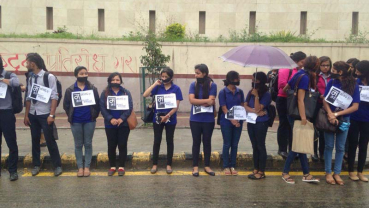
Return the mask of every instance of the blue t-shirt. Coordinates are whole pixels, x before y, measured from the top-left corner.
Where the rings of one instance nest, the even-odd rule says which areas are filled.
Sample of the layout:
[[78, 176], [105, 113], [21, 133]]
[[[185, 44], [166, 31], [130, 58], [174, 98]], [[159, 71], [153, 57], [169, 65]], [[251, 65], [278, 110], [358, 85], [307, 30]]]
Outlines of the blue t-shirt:
[[297, 89], [309, 90], [309, 77], [306, 71], [304, 70], [299, 70], [291, 79], [288, 83], [292, 90], [294, 90], [296, 86], [295, 86], [299, 77], [302, 75], [304, 75], [301, 79], [298, 86], [297, 85]]
[[[201, 122], [215, 122], [214, 115], [214, 113], [201, 113], [193, 114], [193, 106], [195, 105], [192, 105], [191, 110], [190, 121]], [[214, 83], [212, 83], [209, 90], [209, 96], [215, 96], [216, 98], [217, 92], [217, 85]], [[196, 82], [192, 82], [189, 89], [189, 94], [194, 94], [195, 96]], [[199, 96], [197, 99], [203, 99], [203, 87], [200, 83]]]
[[[219, 91], [219, 96], [218, 94], [219, 101], [219, 105], [222, 106], [226, 106], [229, 111], [233, 106], [239, 105], [238, 106], [243, 105], [240, 103], [243, 103], [245, 99], [244, 96], [244, 94], [242, 90], [238, 88], [237, 87], [234, 95], [227, 87], [224, 87], [223, 89]], [[222, 110], [221, 112], [220, 121], [220, 125], [227, 126], [233, 126], [233, 124], [229, 120], [225, 118], [225, 115]], [[242, 126], [243, 122], [244, 121], [239, 121]]]
[[[111, 116], [113, 116], [114, 119], [118, 119], [122, 117], [121, 116], [123, 112], [123, 110], [110, 110], [109, 112]], [[125, 95], [124, 90], [122, 86], [120, 86], [120, 90], [116, 93], [110, 88], [109, 87], [110, 93], [110, 95], [113, 96], [120, 96]], [[112, 125], [109, 121], [108, 125], [106, 122], [105, 127], [106, 128], [119, 128], [121, 127], [117, 126]]]
[[[177, 101], [182, 101], [183, 99], [181, 89], [176, 85], [172, 83], [171, 87], [167, 90], [165, 88], [164, 84], [154, 87], [154, 88], [151, 93], [152, 96], [164, 94], [169, 94], [173, 93], [177, 95], [176, 96]], [[155, 107], [155, 114], [153, 119], [153, 123], [157, 122], [156, 121], [156, 113], [165, 113], [165, 115], [169, 113], [172, 109], [167, 109], [157, 110]], [[177, 112], [172, 115], [171, 116], [169, 120], [171, 121], [165, 124], [169, 125], [173, 125], [177, 124]]]
[[[264, 110], [265, 112], [267, 108], [271, 103], [271, 94], [268, 92], [267, 92], [261, 97], [260, 98], [259, 103], [264, 106]], [[249, 92], [246, 98], [245, 102], [247, 102], [249, 107], [252, 108], [254, 108], [255, 102], [255, 96], [250, 94]], [[267, 113], [266, 115], [262, 116], [258, 116], [256, 120], [256, 122], [265, 122], [269, 120], [269, 117]]]
[[[369, 122], [369, 102], [360, 101], [359, 108], [356, 112], [352, 113], [350, 119], [357, 121], [365, 122]], [[358, 77], [357, 82], [358, 86], [359, 84], [359, 89], [361, 85], [364, 85]]]
[[[332, 87], [333, 86], [337, 88], [342, 90], [342, 86], [341, 82], [337, 79], [333, 79], [328, 82], [325, 92], [324, 97], [326, 97]], [[359, 87], [356, 83], [353, 95], [350, 96], [354, 99], [353, 100], [349, 107], [353, 106], [352, 105], [352, 103], [360, 103], [360, 96]], [[329, 104], [331, 111], [334, 112], [340, 108], [338, 108], [336, 107], [330, 104]], [[351, 114], [346, 114], [348, 115], [344, 115], [343, 117], [350, 117]]]
[[[91, 106], [83, 106], [79, 107], [75, 107], [73, 112], [72, 123], [87, 123], [92, 122], [91, 113]], [[74, 87], [74, 92], [82, 91], [78, 86], [76, 80]], [[84, 91], [89, 90], [86, 84], [83, 90]]]

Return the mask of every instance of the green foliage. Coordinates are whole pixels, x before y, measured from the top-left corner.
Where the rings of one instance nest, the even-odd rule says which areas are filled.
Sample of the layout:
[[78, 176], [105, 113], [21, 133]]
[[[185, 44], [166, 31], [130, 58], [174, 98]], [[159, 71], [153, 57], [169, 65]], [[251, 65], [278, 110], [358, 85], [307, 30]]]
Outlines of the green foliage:
[[352, 31], [351, 34], [347, 37], [345, 39], [348, 44], [349, 43], [369, 43], [369, 39], [367, 37], [369, 33], [368, 31], [358, 31], [358, 34], [356, 35], [352, 34]]
[[185, 25], [181, 25], [180, 23], [174, 23], [166, 27], [166, 31], [164, 33], [165, 37], [169, 39], [183, 39], [185, 36]]
[[161, 50], [162, 46], [162, 45], [158, 43], [157, 39], [155, 34], [151, 33], [149, 33], [146, 37], [144, 42], [144, 46], [142, 50], [146, 51], [146, 55], [140, 56], [140, 60], [141, 64], [145, 67], [149, 67], [147, 69], [147, 74], [151, 75], [150, 78], [151, 78], [150, 83], [151, 84], [158, 78], [160, 71], [162, 67], [166, 66], [166, 63], [170, 61], [170, 56], [168, 55], [164, 55]]

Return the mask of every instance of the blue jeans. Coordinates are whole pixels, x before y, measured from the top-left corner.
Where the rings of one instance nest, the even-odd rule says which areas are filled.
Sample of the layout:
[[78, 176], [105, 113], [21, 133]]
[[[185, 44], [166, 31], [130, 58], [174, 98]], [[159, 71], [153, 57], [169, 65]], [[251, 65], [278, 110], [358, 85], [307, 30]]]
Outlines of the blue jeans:
[[[327, 132], [324, 133], [325, 141], [325, 150], [324, 154], [325, 160], [325, 171], [328, 175], [332, 173], [332, 156], [335, 140], [336, 138], [336, 150], [335, 159], [334, 172], [335, 174], [339, 174], [341, 173], [343, 158], [345, 150], [345, 145], [348, 132], [348, 130], [343, 132], [339, 130], [337, 133], [333, 133]], [[343, 118], [344, 122], [349, 122], [349, 117], [345, 117], [347, 118]]]
[[[223, 137], [223, 150], [222, 154], [223, 160], [223, 168], [228, 168], [237, 166], [236, 165], [236, 161], [237, 155], [238, 145], [242, 131], [242, 124], [240, 127], [230, 126], [221, 126], [221, 130]], [[231, 154], [229, 154], [229, 149], [231, 149]], [[228, 157], [231, 155], [231, 158]]]
[[[90, 168], [91, 161], [92, 157], [92, 140], [94, 133], [96, 122], [91, 122], [87, 123], [72, 123], [71, 126], [71, 130], [74, 138], [75, 148], [75, 154], [78, 168]], [[83, 145], [85, 149], [85, 166], [83, 166]]]
[[[301, 167], [304, 175], [309, 174], [309, 168], [307, 156], [308, 155], [294, 152], [292, 150], [290, 151], [289, 152], [288, 157], [287, 157], [284, 168], [283, 173], [289, 173], [290, 171], [291, 164], [292, 164], [294, 159], [295, 159], [297, 155], [299, 156]], [[294, 125], [294, 120], [292, 117], [288, 116], [288, 120], [290, 124], [292, 129], [293, 129]], [[293, 135], [292, 136], [293, 138]]]
[[248, 133], [252, 144], [253, 151], [253, 155], [254, 169], [263, 172], [265, 171], [266, 163], [267, 159], [267, 155], [265, 141], [267, 133], [268, 127], [268, 123], [266, 122], [256, 122], [256, 124], [248, 123], [247, 126]]

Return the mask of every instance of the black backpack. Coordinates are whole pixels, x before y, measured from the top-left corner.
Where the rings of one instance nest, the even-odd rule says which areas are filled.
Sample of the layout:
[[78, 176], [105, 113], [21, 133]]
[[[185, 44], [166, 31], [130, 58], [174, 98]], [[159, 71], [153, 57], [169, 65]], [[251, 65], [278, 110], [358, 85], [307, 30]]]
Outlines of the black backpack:
[[[54, 75], [56, 79], [56, 83], [58, 96], [59, 97], [58, 100], [57, 105], [58, 107], [60, 103], [62, 98], [62, 86], [60, 82], [55, 75]], [[48, 78], [50, 73], [49, 72], [45, 72], [43, 80], [44, 82], [45, 87], [48, 87], [49, 89], [49, 83]]]
[[[278, 81], [279, 73], [278, 73], [271, 79], [269, 87], [269, 92], [271, 93], [271, 97], [274, 102], [276, 102], [276, 101], [278, 94], [279, 89], [278, 86]], [[287, 81], [288, 81], [292, 74], [292, 69], [290, 69], [289, 75]]]
[[[12, 109], [14, 114], [18, 114], [18, 113], [22, 112], [23, 108], [23, 104], [22, 91], [20, 86], [16, 87], [8, 87], [8, 92], [9, 90], [12, 101]], [[5, 77], [5, 79], [10, 79], [12, 72], [6, 72]]]
[[[266, 110], [268, 114], [269, 117], [268, 122], [268, 126], [271, 127], [273, 126], [274, 121], [276, 117], [276, 107], [273, 105], [271, 104], [267, 106]], [[247, 97], [246, 101], [249, 102], [251, 98], [251, 91], [250, 91], [247, 96]]]

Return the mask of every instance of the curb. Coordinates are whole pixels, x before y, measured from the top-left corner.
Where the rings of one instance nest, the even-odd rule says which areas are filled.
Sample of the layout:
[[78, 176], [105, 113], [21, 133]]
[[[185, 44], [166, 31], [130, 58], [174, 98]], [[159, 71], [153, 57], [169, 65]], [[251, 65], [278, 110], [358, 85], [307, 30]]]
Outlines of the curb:
[[[128, 169], [141, 170], [149, 170], [152, 166], [152, 156], [151, 152], [135, 152], [131, 155], [127, 155], [126, 165], [124, 166]], [[192, 169], [192, 154], [185, 152], [181, 152], [173, 154], [173, 162], [172, 166], [175, 168], [185, 168]], [[281, 156], [271, 154], [267, 155], [266, 171], [280, 171], [283, 169], [285, 161]], [[236, 164], [238, 168], [246, 170], [253, 170], [253, 155], [246, 152], [238, 152]], [[110, 168], [108, 154], [106, 153], [99, 153], [92, 157], [91, 166], [92, 169], [106, 169]], [[61, 156], [62, 166], [64, 170], [76, 170], [77, 168], [75, 155], [63, 153]], [[25, 168], [33, 169], [32, 160], [32, 154], [28, 154], [24, 156], [19, 156], [18, 169]], [[211, 153], [211, 167], [221, 169], [223, 164], [222, 160], [222, 156], [220, 152], [215, 151]], [[43, 153], [40, 158], [41, 160], [41, 169], [46, 170], [52, 170], [53, 168], [50, 156]], [[324, 163], [320, 162], [313, 162], [309, 156], [309, 166], [311, 171], [324, 171]], [[162, 153], [159, 157], [158, 167], [166, 167], [166, 160], [167, 156]], [[290, 171], [301, 171], [300, 161], [295, 159]], [[5, 169], [7, 168], [7, 163], [8, 155], [6, 155], [1, 157], [1, 167]], [[201, 151], [200, 156], [199, 166], [203, 168], [204, 162], [204, 153]], [[347, 164], [345, 162], [342, 169], [347, 170]], [[364, 168], [369, 168], [369, 164], [368, 162]]]

